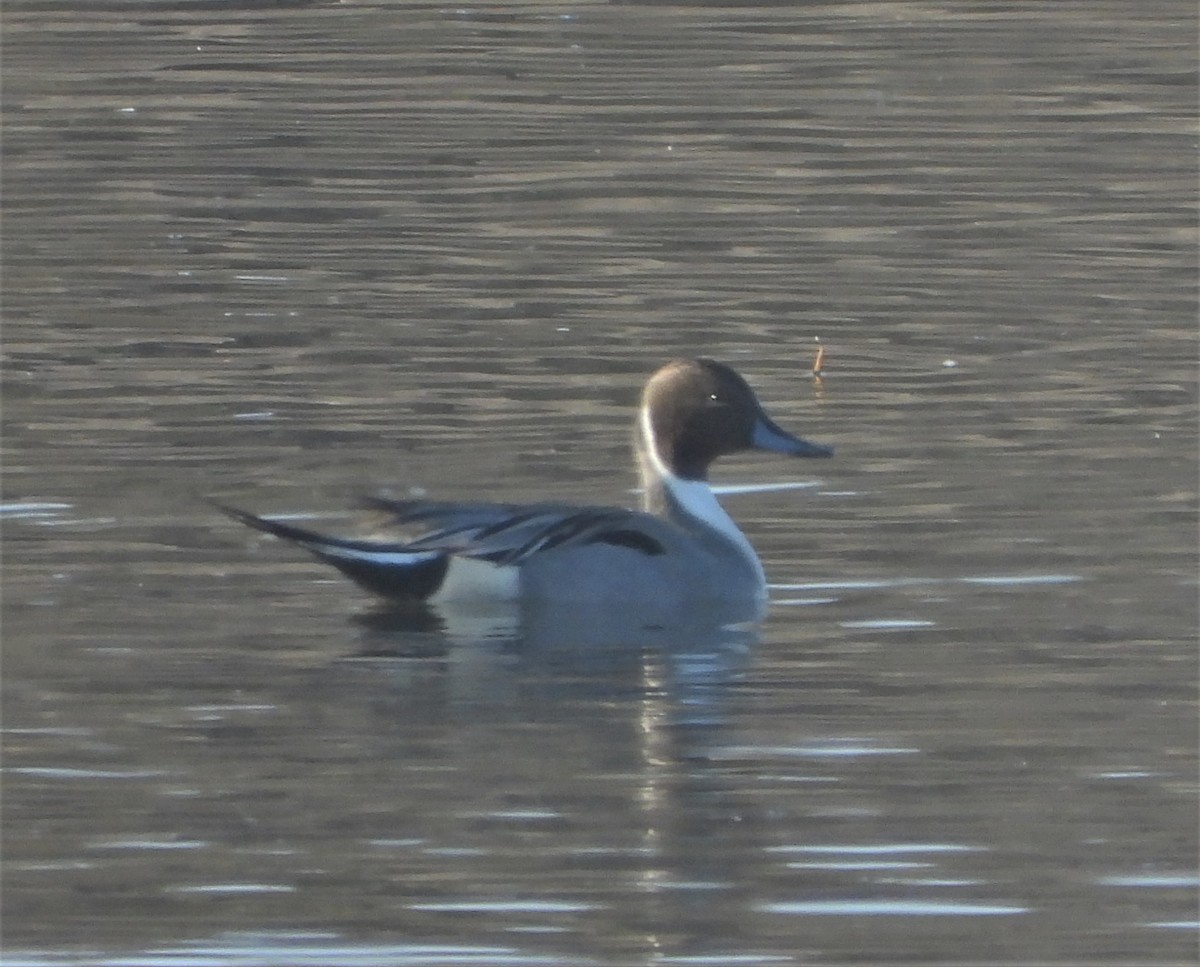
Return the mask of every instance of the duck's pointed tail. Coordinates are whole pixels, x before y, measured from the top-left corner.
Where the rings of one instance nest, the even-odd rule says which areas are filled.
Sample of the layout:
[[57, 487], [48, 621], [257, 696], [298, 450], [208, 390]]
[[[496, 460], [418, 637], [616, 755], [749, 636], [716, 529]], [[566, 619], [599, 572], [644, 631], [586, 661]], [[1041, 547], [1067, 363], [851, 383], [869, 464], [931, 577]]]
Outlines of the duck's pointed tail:
[[406, 543], [331, 537], [278, 520], [258, 516], [214, 500], [208, 500], [211, 505], [233, 519], [247, 526], [298, 545], [321, 561], [334, 567], [368, 591], [390, 599], [402, 601], [424, 600], [437, 592], [444, 581], [449, 564], [449, 555], [437, 552], [408, 550]]

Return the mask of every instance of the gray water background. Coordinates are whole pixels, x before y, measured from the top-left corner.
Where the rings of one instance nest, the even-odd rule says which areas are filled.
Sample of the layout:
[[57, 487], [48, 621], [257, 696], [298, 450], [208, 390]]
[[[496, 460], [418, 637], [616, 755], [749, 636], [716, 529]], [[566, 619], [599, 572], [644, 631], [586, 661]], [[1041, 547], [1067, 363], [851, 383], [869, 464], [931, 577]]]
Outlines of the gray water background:
[[[174, 3], [6, 3], [3, 15], [3, 963], [8, 964], [457, 964], [1192, 963], [1197, 962], [1196, 8], [1186, 2], [654, 4]], [[261, 511], [310, 514], [337, 530], [356, 493], [384, 486], [441, 496], [631, 502], [627, 428], [641, 380], [665, 358], [698, 353], [737, 364], [782, 425], [839, 449], [819, 465], [753, 457], [725, 461], [717, 482], [754, 488], [724, 499], [764, 558], [775, 604], [761, 632], [582, 649], [577, 630], [388, 622], [362, 593], [296, 552], [224, 521], [198, 498], [215, 493]], [[828, 348], [825, 378], [809, 375], [816, 339]]]

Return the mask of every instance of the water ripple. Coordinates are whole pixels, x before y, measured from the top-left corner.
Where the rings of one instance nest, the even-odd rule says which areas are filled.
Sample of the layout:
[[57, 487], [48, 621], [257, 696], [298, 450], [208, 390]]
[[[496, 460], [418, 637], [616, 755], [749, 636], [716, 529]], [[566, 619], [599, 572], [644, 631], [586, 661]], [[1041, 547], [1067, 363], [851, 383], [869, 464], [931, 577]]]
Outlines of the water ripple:
[[761, 904], [756, 908], [763, 912], [789, 915], [824, 916], [987, 916], [1023, 914], [1031, 911], [1025, 906], [972, 903], [948, 903], [932, 901], [894, 900], [848, 900], [781, 902]]

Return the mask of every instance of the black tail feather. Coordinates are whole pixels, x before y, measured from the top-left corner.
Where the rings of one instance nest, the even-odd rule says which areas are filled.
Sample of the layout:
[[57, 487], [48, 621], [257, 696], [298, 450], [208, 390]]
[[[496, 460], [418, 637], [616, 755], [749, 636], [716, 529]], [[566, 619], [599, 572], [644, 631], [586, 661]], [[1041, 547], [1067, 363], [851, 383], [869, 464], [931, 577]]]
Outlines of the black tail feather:
[[397, 601], [425, 600], [440, 588], [449, 566], [449, 556], [415, 552], [412, 561], [372, 559], [371, 555], [395, 555], [407, 553], [403, 543], [336, 538], [287, 523], [258, 516], [214, 500], [208, 500], [210, 504], [234, 520], [251, 528], [299, 545], [319, 560], [332, 566], [369, 592]]

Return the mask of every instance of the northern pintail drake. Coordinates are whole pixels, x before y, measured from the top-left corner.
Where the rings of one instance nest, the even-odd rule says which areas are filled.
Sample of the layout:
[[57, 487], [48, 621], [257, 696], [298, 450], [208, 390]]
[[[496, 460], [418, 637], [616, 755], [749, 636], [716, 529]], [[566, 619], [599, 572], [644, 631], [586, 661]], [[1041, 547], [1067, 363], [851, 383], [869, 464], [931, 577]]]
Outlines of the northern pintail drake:
[[555, 503], [471, 503], [367, 498], [367, 505], [390, 516], [387, 528], [405, 537], [350, 539], [330, 536], [219, 504], [220, 509], [245, 525], [295, 543], [372, 592], [394, 601], [454, 602], [469, 599], [628, 604], [653, 603], [657, 609], [704, 601], [766, 602], [767, 586], [763, 568], [751, 544], [718, 502], [708, 482], [709, 466], [719, 457], [755, 448], [796, 457], [830, 457], [833, 450], [786, 433], [769, 418], [746, 381], [729, 366], [707, 359], [671, 361], [652, 375], [643, 392], [633, 434], [642, 487], [643, 510]]

